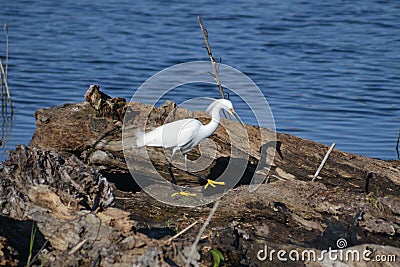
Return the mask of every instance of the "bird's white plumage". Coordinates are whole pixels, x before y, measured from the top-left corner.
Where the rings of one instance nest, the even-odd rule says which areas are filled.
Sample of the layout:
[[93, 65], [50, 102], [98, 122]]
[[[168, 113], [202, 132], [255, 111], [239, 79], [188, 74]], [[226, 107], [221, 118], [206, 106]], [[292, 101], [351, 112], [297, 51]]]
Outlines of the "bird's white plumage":
[[[172, 183], [176, 185], [176, 181], [172, 171], [172, 161], [175, 153], [180, 150], [185, 157], [185, 172], [207, 181], [205, 188], [205, 190], [209, 184], [214, 187], [217, 185], [224, 185], [225, 182], [210, 180], [188, 171], [187, 161], [187, 153], [200, 142], [214, 133], [218, 126], [220, 121], [220, 110], [225, 110], [236, 117], [236, 118], [244, 128], [244, 125], [233, 109], [233, 105], [229, 100], [223, 99], [218, 99], [210, 104], [206, 111], [213, 117], [208, 124], [204, 125], [199, 121], [195, 119], [183, 119], [163, 125], [147, 133], [145, 133], [138, 128], [136, 130], [136, 139], [138, 147], [147, 146], [161, 147], [168, 148], [172, 148], [172, 153], [168, 164], [168, 168], [172, 181]], [[189, 195], [185, 192], [180, 192], [182, 195]], [[174, 195], [179, 193], [174, 193]]]
[[197, 133], [199, 128], [202, 126], [201, 122], [195, 119], [185, 119], [173, 122], [161, 126], [139, 137], [137, 143], [138, 146], [151, 146], [168, 148], [175, 147], [183, 147], [193, 139]]
[[232, 103], [228, 100], [224, 99], [218, 99], [210, 104], [206, 111], [212, 116], [212, 120], [206, 125], [204, 125], [199, 121], [195, 119], [183, 119], [160, 126], [149, 132], [145, 133], [138, 128], [136, 129], [137, 146], [148, 146], [169, 148], [173, 148], [173, 152], [170, 161], [170, 163], [176, 150], [180, 150], [185, 155], [194, 147], [203, 140], [213, 134], [213, 133], [218, 127], [220, 120], [220, 110], [225, 110], [236, 117], [241, 124], [243, 125], [235, 112], [234, 112]]

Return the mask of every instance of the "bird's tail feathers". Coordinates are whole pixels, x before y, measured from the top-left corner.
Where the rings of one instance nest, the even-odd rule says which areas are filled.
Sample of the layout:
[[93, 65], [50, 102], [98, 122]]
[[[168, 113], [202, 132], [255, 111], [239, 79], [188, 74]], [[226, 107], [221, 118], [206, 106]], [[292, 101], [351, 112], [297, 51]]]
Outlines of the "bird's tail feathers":
[[143, 132], [138, 126], [136, 129], [136, 143], [138, 147], [141, 147], [145, 146], [144, 138], [145, 134], [144, 130]]

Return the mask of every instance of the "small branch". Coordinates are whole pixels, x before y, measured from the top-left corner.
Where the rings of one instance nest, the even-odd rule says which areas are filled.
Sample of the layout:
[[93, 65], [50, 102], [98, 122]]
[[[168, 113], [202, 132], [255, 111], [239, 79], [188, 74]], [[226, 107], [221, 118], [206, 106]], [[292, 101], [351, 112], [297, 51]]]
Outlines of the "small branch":
[[8, 35], [8, 26], [7, 22], [5, 22], [3, 28], [5, 30], [6, 36], [6, 63], [5, 72], [5, 76], [7, 79], [8, 71], [8, 51], [9, 43], [8, 38], [9, 40]]
[[322, 169], [328, 158], [334, 147], [335, 147], [335, 143], [332, 143], [332, 144], [326, 154], [321, 163], [319, 167], [315, 173], [313, 177], [312, 182], [314, 182], [317, 177]]
[[[0, 70], [0, 87], [1, 91], [2, 107], [2, 114], [4, 114], [4, 95], [3, 84], [3, 80], [2, 73]], [[0, 58], [0, 66], [1, 64], [1, 56]]]
[[73, 248], [71, 250], [68, 254], [70, 255], [73, 254], [79, 250], [88, 240], [89, 239], [85, 239], [83, 240], [79, 243]]
[[199, 222], [197, 221], [196, 221], [190, 225], [178, 233], [173, 236], [166, 241], [170, 242], [181, 235], [187, 231]]
[[10, 94], [10, 93], [7, 80], [8, 72], [8, 57], [9, 59], [8, 52], [8, 26], [7, 22], [5, 22], [3, 28], [5, 30], [6, 36], [6, 60], [5, 71], [3, 65], [3, 64], [0, 57], [0, 66], [1, 74], [0, 76], [3, 76], [2, 79], [3, 77], [2, 81], [0, 79], [0, 83], [3, 82], [4, 80], [4, 83], [7, 95], [8, 101], [10, 104], [11, 112], [13, 115], [13, 111], [12, 100]]
[[0, 57], [0, 69], [3, 76], [3, 79], [7, 94], [7, 97], [10, 104], [12, 110], [12, 102], [9, 89], [7, 81], [7, 79], [3, 66], [1, 59]]
[[198, 243], [205, 230], [205, 229], [208, 225], [217, 209], [220, 203], [221, 199], [218, 199], [214, 204], [214, 205], [207, 218], [199, 232], [195, 240], [192, 245], [187, 261], [185, 266], [187, 267], [190, 266], [191, 260], [196, 249]]
[[399, 144], [400, 140], [400, 130], [399, 132], [397, 141], [396, 150], [397, 154], [399, 161], [400, 159]]
[[218, 73], [217, 64], [212, 54], [208, 39], [208, 33], [206, 29], [204, 27], [201, 19], [199, 15], [197, 18], [199, 22], [201, 30], [203, 34], [206, 45], [207, 52], [210, 58], [212, 65], [212, 66], [214, 73], [214, 77], [216, 81], [219, 91], [221, 95], [222, 99], [224, 99], [224, 94], [223, 90], [219, 77]]

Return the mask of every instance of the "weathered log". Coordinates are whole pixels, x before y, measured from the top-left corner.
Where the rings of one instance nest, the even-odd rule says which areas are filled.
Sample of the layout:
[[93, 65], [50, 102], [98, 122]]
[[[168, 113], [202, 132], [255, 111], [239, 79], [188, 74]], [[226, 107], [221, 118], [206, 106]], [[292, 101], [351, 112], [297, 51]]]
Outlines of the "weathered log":
[[[115, 120], [115, 114], [96, 111], [97, 103], [102, 101], [94, 99], [92, 103], [93, 107], [88, 103], [81, 103], [73, 105], [66, 105], [38, 110], [35, 114], [37, 127], [30, 146], [61, 151], [73, 152], [85, 161], [95, 165], [100, 169], [102, 174], [117, 176], [129, 180], [129, 171], [124, 158], [122, 143], [121, 121]], [[268, 136], [271, 141], [278, 140], [281, 146], [282, 157], [276, 156], [272, 169], [268, 176], [272, 179], [296, 179], [308, 181], [317, 168], [327, 150], [327, 146], [290, 135], [278, 133], [274, 136], [269, 130], [247, 125], [246, 129], [250, 142], [249, 157], [248, 162], [236, 161], [247, 166], [246, 171], [242, 178], [243, 183], [254, 174], [260, 155], [260, 150], [262, 146], [261, 133]], [[370, 192], [378, 188], [381, 195], [390, 195], [398, 190], [400, 183], [400, 173], [398, 161], [385, 161], [334, 150], [319, 176], [322, 182], [328, 186], [341, 186], [362, 192]], [[147, 128], [151, 129], [162, 124], [167, 119], [173, 120], [190, 117], [198, 117], [205, 118], [206, 114], [202, 112], [192, 112], [179, 108], [171, 101], [157, 109], [148, 105], [137, 103], [128, 104], [130, 111], [135, 114], [129, 122], [133, 125], [143, 125], [143, 116], [147, 115]], [[214, 163], [200, 174], [213, 178], [217, 174], [222, 172], [230, 160], [238, 160], [231, 157], [231, 149], [229, 136], [222, 126], [211, 137], [217, 147], [217, 154], [204, 157]], [[148, 152], [156, 171], [142, 166], [146, 166], [143, 154], [138, 153], [134, 154], [134, 160], [138, 163], [133, 166], [138, 172], [145, 173], [149, 176], [163, 174], [165, 178], [169, 179], [167, 168], [167, 159], [162, 149], [149, 148]], [[178, 182], [188, 185], [198, 184], [197, 180], [183, 172], [179, 172]], [[92, 93], [99, 88], [92, 86], [89, 90], [90, 94], [103, 98], [110, 103], [116, 100], [99, 93]], [[237, 123], [227, 120], [223, 120], [224, 125], [234, 131], [240, 128]], [[199, 156], [199, 151], [195, 150], [188, 155], [195, 158]], [[175, 163], [182, 167], [183, 159], [177, 156]], [[110, 117], [95, 114], [110, 114]], [[131, 132], [134, 143], [134, 128]], [[207, 155], [207, 146], [202, 152]], [[263, 170], [258, 169], [257, 172], [262, 174]]]
[[[15, 150], [0, 172], [3, 184], [0, 199], [3, 214], [16, 219], [35, 221], [44, 237], [50, 241], [42, 255], [42, 260], [45, 255], [49, 265], [61, 263], [71, 265], [78, 260], [81, 265], [87, 266], [98, 261], [102, 266], [122, 264], [154, 265], [171, 264], [183, 265], [190, 245], [200, 228], [198, 224], [168, 244], [167, 239], [196, 220], [204, 220], [210, 210], [209, 206], [194, 208], [178, 208], [158, 202], [136, 188], [125, 161], [122, 142], [123, 112], [132, 112], [130, 125], [142, 125], [146, 116], [148, 129], [161, 125], [164, 121], [190, 117], [199, 117], [204, 121], [208, 120], [203, 112], [189, 112], [169, 102], [158, 108], [139, 103], [126, 103], [121, 99], [113, 99], [100, 92], [97, 86], [92, 86], [86, 95], [89, 102], [66, 105], [38, 110], [35, 114], [37, 127], [29, 148], [20, 147]], [[275, 134], [268, 130], [246, 125], [250, 146], [248, 159], [231, 157], [231, 147], [227, 130], [220, 127], [211, 138], [218, 150], [215, 155], [207, 154], [211, 147], [205, 146], [201, 152], [214, 163], [200, 173], [211, 178], [220, 176], [229, 161], [246, 167], [245, 172], [237, 187], [225, 195], [199, 247], [199, 256], [193, 263], [212, 264], [211, 247], [220, 250], [224, 255], [226, 264], [231, 266], [246, 265], [255, 266], [263, 264], [257, 257], [257, 253], [267, 245], [271, 249], [297, 250], [314, 249], [317, 253], [330, 247], [335, 249], [337, 239], [346, 238], [348, 248], [365, 249], [366, 245], [374, 249], [374, 254], [400, 254], [400, 166], [399, 161], [385, 161], [333, 150], [315, 183], [310, 181], [328, 148], [324, 145], [286, 134]], [[281, 157], [277, 153], [268, 176], [269, 182], [261, 185], [256, 192], [249, 193], [249, 178], [254, 174], [264, 176], [269, 165], [256, 163], [264, 160], [266, 145], [261, 133], [280, 145]], [[145, 159], [140, 153], [135, 154], [135, 171], [150, 179], [159, 172], [168, 179], [167, 158], [161, 149], [148, 149], [155, 171], [140, 166]], [[194, 186], [198, 181], [176, 169], [179, 184]], [[98, 182], [100, 174], [112, 182], [113, 190], [100, 190]], [[235, 122], [223, 120], [224, 124], [233, 131], [241, 129]], [[91, 213], [97, 195], [102, 209]], [[319, 263], [309, 262], [305, 264], [316, 266], [327, 266], [329, 259]], [[115, 195], [114, 207], [110, 208], [111, 192]], [[189, 153], [192, 158], [199, 156], [199, 150]], [[134, 129], [128, 137], [135, 141]], [[65, 170], [72, 178], [65, 181]], [[344, 262], [355, 267], [356, 262]], [[184, 161], [178, 156], [175, 162]], [[272, 263], [280, 264], [275, 257]]]
[[[157, 246], [157, 242], [150, 239], [142, 233], [135, 233], [137, 223], [129, 218], [130, 213], [110, 206], [115, 198], [107, 180], [93, 168], [85, 164], [74, 155], [68, 154], [61, 155], [53, 151], [43, 151], [37, 148], [28, 148], [24, 146], [20, 146], [10, 153], [10, 159], [4, 162], [0, 173], [2, 184], [0, 195], [0, 203], [2, 215], [9, 218], [0, 217], [1, 229], [7, 237], [16, 240], [20, 237], [26, 244], [18, 247], [20, 265], [26, 263], [30, 237], [29, 233], [33, 223], [37, 226], [39, 230], [35, 237], [36, 243], [43, 245], [42, 251], [36, 246], [35, 253], [40, 251], [40, 258], [46, 266], [74, 266], [78, 263], [83, 266], [87, 266], [100, 257], [103, 266], [109, 266], [117, 263], [123, 265], [131, 264], [137, 256], [143, 254], [148, 247]], [[5, 230], [10, 228], [12, 223], [14, 228], [19, 227], [24, 235], [18, 237]], [[11, 265], [16, 260], [4, 254], [4, 261]], [[3, 246], [4, 253], [13, 249]], [[48, 243], [42, 240], [47, 239]]]

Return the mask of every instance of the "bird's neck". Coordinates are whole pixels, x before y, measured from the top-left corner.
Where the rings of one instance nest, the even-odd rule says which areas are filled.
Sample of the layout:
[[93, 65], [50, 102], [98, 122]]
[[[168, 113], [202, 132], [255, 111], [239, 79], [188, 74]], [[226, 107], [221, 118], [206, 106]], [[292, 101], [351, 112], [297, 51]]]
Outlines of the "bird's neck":
[[220, 122], [220, 109], [215, 109], [213, 110], [212, 111], [212, 118], [210, 122], [202, 127], [201, 132], [202, 135], [203, 133], [205, 137], [207, 137], [213, 134], [216, 129], [217, 129]]

